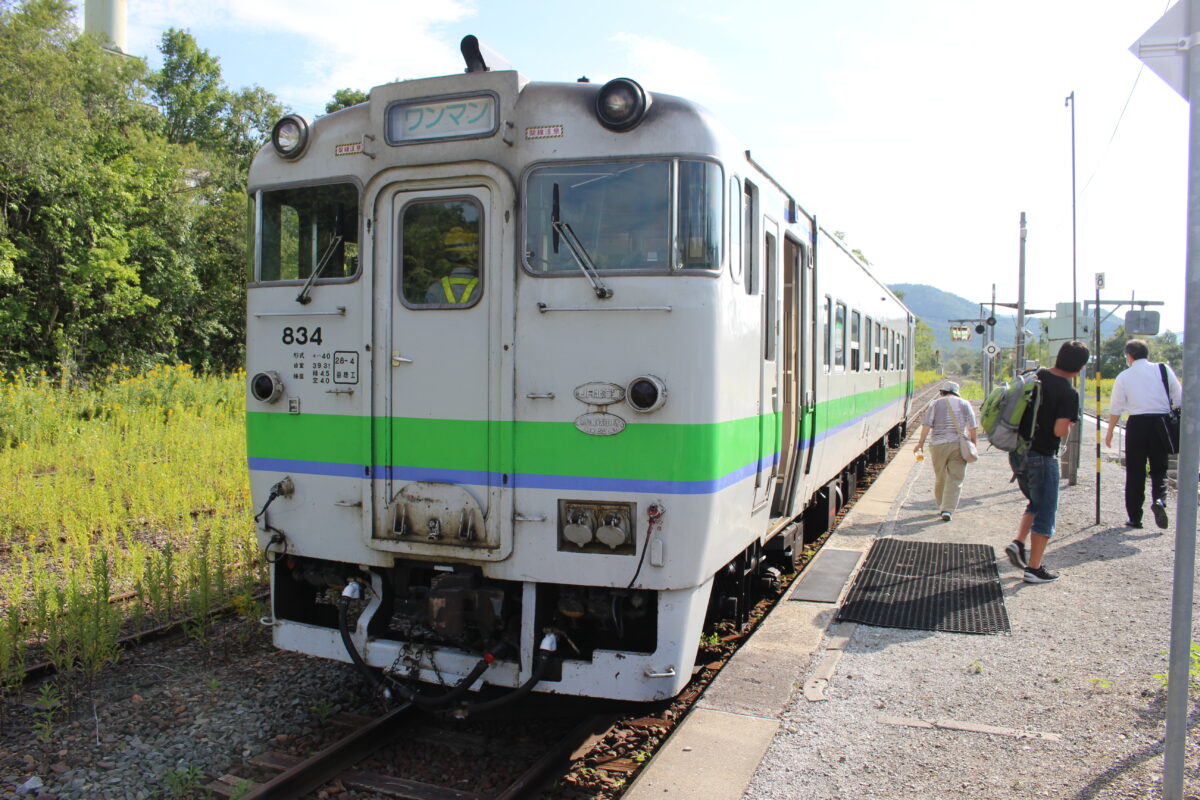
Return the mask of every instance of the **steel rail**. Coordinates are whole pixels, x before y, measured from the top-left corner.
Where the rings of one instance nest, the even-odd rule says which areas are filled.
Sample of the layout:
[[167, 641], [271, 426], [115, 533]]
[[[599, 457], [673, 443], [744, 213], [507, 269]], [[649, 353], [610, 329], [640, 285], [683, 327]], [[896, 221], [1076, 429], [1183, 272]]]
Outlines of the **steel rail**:
[[260, 784], [241, 796], [241, 800], [279, 800], [285, 798], [297, 798], [318, 789], [393, 740], [399, 731], [411, 719], [412, 705], [406, 703], [372, 720], [309, 758], [297, 763], [266, 783]]

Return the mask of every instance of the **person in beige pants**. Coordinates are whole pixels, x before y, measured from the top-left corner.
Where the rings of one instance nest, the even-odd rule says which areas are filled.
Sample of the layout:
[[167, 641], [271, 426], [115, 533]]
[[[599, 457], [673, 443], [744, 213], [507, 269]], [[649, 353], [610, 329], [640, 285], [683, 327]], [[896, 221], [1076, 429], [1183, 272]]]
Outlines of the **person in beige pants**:
[[913, 451], [919, 454], [923, 452], [926, 439], [932, 430], [930, 453], [935, 478], [934, 494], [942, 521], [950, 521], [959, 501], [967, 463], [961, 455], [960, 439], [965, 438], [977, 444], [977, 435], [975, 417], [971, 404], [959, 396], [959, 385], [951, 380], [942, 384], [939, 398], [929, 405], [923, 417], [919, 440]]

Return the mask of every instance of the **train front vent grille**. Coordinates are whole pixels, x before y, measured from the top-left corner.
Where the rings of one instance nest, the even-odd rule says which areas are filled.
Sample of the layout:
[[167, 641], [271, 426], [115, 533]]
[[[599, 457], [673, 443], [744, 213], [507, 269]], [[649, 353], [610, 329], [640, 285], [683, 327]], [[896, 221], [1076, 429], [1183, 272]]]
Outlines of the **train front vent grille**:
[[985, 634], [1009, 632], [1010, 627], [996, 566], [996, 554], [990, 545], [922, 542], [883, 538], [873, 544], [838, 615], [839, 621], [853, 621], [875, 626], [960, 633]]

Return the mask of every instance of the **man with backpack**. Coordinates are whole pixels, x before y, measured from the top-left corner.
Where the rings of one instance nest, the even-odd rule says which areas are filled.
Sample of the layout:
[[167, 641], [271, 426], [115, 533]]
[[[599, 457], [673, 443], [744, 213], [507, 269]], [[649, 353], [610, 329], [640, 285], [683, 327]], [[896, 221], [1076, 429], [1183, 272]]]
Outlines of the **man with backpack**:
[[1117, 376], [1113, 387], [1105, 445], [1111, 448], [1113, 434], [1122, 413], [1128, 413], [1125, 435], [1126, 465], [1126, 480], [1124, 496], [1127, 513], [1126, 527], [1141, 528], [1147, 468], [1148, 463], [1152, 498], [1151, 509], [1157, 526], [1164, 530], [1168, 525], [1166, 506], [1166, 476], [1169, 456], [1174, 450], [1166, 424], [1171, 408], [1182, 404], [1182, 387], [1169, 365], [1148, 362], [1149, 348], [1144, 340], [1132, 339], [1125, 344], [1124, 351], [1128, 368]]
[[1024, 571], [1023, 580], [1029, 583], [1047, 583], [1058, 579], [1059, 575], [1046, 569], [1043, 563], [1045, 549], [1055, 530], [1060, 478], [1058, 452], [1061, 439], [1066, 436], [1079, 417], [1079, 397], [1071, 382], [1089, 360], [1090, 352], [1081, 341], [1063, 343], [1057, 355], [1054, 367], [1040, 369], [1037, 374], [1037, 401], [1026, 409], [1019, 427], [1021, 437], [1028, 443], [1027, 449], [1010, 452], [1009, 460], [1020, 489], [1028, 502], [1019, 523], [1016, 539], [1006, 547], [1006, 553], [1013, 564]]

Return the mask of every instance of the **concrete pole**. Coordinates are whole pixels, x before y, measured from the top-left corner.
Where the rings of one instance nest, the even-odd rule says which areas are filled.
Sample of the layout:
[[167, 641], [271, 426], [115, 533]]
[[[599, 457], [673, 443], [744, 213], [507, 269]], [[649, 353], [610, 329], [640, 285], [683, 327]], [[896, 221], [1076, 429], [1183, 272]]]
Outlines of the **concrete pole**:
[[[1183, 391], [1183, 418], [1178, 463], [1175, 556], [1173, 579], [1170, 651], [1168, 677], [1167, 725], [1163, 790], [1164, 800], [1182, 800], [1186, 751], [1190, 654], [1192, 635], [1192, 609], [1194, 589], [1198, 475], [1200, 468], [1200, 45], [1194, 38], [1187, 52], [1188, 65], [1189, 137]], [[1195, 32], [1200, 24], [1200, 0], [1188, 0], [1189, 32]]]
[[[996, 382], [996, 364], [1000, 362], [995, 356], [989, 355], [989, 366], [987, 394], [990, 394]], [[989, 320], [995, 322], [996, 289], [996, 285], [992, 284], [992, 299], [989, 316]], [[989, 326], [988, 334], [989, 342], [994, 345], [996, 332], [994, 323]]]
[[1064, 102], [1071, 108], [1071, 160], [1072, 222], [1072, 341], [1079, 337], [1077, 331], [1078, 319], [1076, 276], [1077, 267], [1076, 220], [1077, 205], [1076, 188], [1075, 120], [1075, 101], [1073, 90]]
[[1018, 280], [1017, 325], [1014, 362], [1014, 376], [1020, 375], [1024, 368], [1025, 358], [1025, 251], [1027, 233], [1025, 212], [1020, 213], [1019, 271]]

